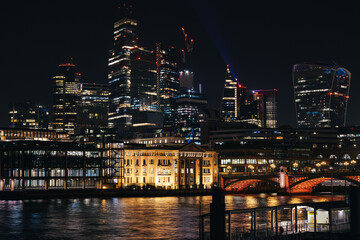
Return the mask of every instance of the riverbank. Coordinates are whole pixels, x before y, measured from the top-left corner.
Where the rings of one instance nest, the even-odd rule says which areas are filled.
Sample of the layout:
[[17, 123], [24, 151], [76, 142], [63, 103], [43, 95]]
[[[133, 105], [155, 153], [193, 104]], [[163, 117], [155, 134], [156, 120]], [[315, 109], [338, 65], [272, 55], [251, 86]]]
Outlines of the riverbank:
[[192, 189], [184, 190], [160, 190], [162, 189], [154, 190], [132, 190], [110, 189], [69, 189], [65, 190], [61, 189], [53, 189], [51, 190], [36, 190], [14, 191], [6, 191], [0, 192], [0, 200], [15, 200], [36, 199], [40, 199], [73, 198], [100, 198], [123, 197], [155, 197], [178, 196], [202, 196], [211, 195], [212, 191], [211, 189], [196, 190]]

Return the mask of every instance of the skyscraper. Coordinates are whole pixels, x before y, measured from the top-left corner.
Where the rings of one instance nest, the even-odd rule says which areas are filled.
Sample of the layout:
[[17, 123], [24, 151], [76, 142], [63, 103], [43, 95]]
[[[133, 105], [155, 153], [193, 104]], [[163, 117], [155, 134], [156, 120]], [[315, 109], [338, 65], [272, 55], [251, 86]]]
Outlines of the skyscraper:
[[275, 89], [268, 89], [264, 90], [254, 90], [252, 91], [253, 95], [253, 98], [256, 105], [257, 113], [257, 124], [259, 127], [268, 128], [276, 128], [277, 126], [277, 94], [276, 96], [277, 90]]
[[175, 97], [176, 93], [179, 89], [179, 74], [177, 60], [176, 52], [174, 47], [166, 47], [160, 43], [156, 43], [156, 55], [157, 73], [158, 99], [159, 103], [158, 109], [162, 111], [164, 119], [164, 128], [168, 129], [173, 127], [174, 117], [176, 109], [175, 108], [175, 102], [173, 98]]
[[76, 124], [77, 104], [79, 100], [80, 94], [80, 84], [81, 74], [75, 72], [75, 65], [71, 63], [64, 64], [60, 64], [58, 69], [58, 73], [53, 76], [53, 123], [53, 129], [58, 132], [65, 132], [70, 134], [74, 134]]
[[17, 128], [41, 129], [48, 129], [49, 121], [49, 109], [42, 105], [37, 104], [30, 102], [25, 102], [21, 103], [15, 103], [10, 106], [9, 117], [9, 123], [10, 127]]
[[109, 69], [108, 80], [111, 93], [109, 103], [109, 126], [118, 128], [131, 127], [132, 123], [132, 116], [130, 110], [132, 102], [131, 101], [131, 74], [130, 51], [137, 46], [138, 42], [137, 25], [137, 21], [133, 19], [129, 18], [131, 11], [130, 5], [124, 5], [120, 7], [122, 18], [114, 23], [114, 47], [109, 53], [109, 60], [108, 65]]
[[163, 124], [161, 111], [158, 110], [158, 100], [157, 77], [157, 70], [154, 52], [136, 47], [130, 50], [131, 82], [130, 92], [131, 100], [131, 110], [130, 112], [132, 116], [132, 127], [142, 127], [145, 131], [147, 127], [161, 128]]
[[187, 142], [194, 142], [197, 144], [201, 144], [201, 125], [205, 120], [206, 116], [205, 111], [207, 107], [208, 102], [204, 96], [194, 89], [188, 89], [184, 88], [177, 92], [177, 96], [174, 98], [176, 102], [176, 117], [174, 123], [176, 131], [181, 133], [185, 137]]
[[75, 133], [89, 136], [99, 134], [103, 128], [104, 129], [108, 127], [108, 109], [109, 93], [108, 86], [104, 84], [90, 83], [81, 83], [81, 95], [78, 103], [77, 110], [77, 121]]
[[155, 61], [155, 54], [151, 51], [135, 47], [130, 52], [130, 60], [131, 72], [130, 76], [131, 82], [130, 92], [131, 100], [131, 108], [133, 112], [138, 111], [157, 111], [157, 86], [156, 73], [157, 73]]
[[239, 107], [240, 93], [238, 83], [234, 76], [231, 72], [229, 66], [227, 66], [225, 79], [225, 83], [221, 105], [221, 116], [224, 121], [228, 122], [237, 120], [239, 116]]
[[345, 126], [346, 122], [347, 104], [348, 103], [351, 77], [351, 73], [347, 69], [334, 65], [309, 64], [305, 63], [303, 64], [296, 64], [293, 68], [293, 81], [295, 101], [296, 113], [298, 127], [305, 128], [334, 127], [338, 127]]

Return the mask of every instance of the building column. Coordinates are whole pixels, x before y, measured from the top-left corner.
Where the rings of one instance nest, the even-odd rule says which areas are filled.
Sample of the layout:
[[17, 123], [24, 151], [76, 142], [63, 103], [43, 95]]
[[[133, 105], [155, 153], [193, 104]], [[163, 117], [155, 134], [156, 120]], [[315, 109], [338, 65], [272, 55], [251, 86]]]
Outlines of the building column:
[[[48, 159], [48, 157], [46, 153], [47, 158], [45, 160], [43, 157], [44, 168], [45, 168], [44, 172], [45, 170], [44, 175], [45, 173], [44, 182], [44, 186], [45, 190], [48, 190], [49, 186], [49, 173], [48, 166], [49, 162], [48, 164], [49, 161], [47, 161]], [[38, 175], [39, 177], [39, 172]]]
[[314, 206], [314, 231], [316, 234], [317, 230], [317, 226], [316, 228], [317, 224], [316, 212], [316, 208]]
[[83, 152], [83, 181], [82, 188], [85, 189], [86, 187], [86, 162], [85, 149]]
[[[104, 165], [103, 167], [104, 159], [104, 154], [105, 144], [103, 144], [103, 148], [101, 153], [101, 157], [99, 173], [99, 188], [102, 189], [103, 187], [103, 183], [105, 182], [103, 178], [104, 178], [103, 169]], [[120, 175], [120, 181], [122, 180]], [[117, 153], [116, 155], [115, 153], [115, 159], [116, 157]], [[122, 182], [121, 184], [121, 189], [122, 187]], [[110, 151], [109, 154], [111, 154]], [[122, 169], [119, 170], [122, 171]], [[115, 151], [117, 151], [116, 149]], [[112, 158], [111, 160], [113, 160]], [[121, 173], [120, 174], [121, 176]]]
[[9, 178], [10, 182], [10, 187], [12, 190], [13, 185], [12, 187], [13, 173], [13, 166], [14, 158], [13, 160], [14, 156], [14, 152], [12, 151], [10, 151], [11, 156], [10, 161], [11, 161], [10, 164], [10, 180]]
[[192, 160], [194, 161], [193, 164], [193, 188], [196, 189], [197, 188], [196, 175], [196, 159]]
[[189, 188], [188, 187], [188, 178], [187, 167], [188, 163], [187, 165], [187, 161], [188, 160], [184, 159], [184, 181], [185, 189]]
[[295, 206], [295, 232], [298, 232], [298, 221], [297, 210], [297, 206]]
[[25, 171], [25, 164], [24, 160], [25, 162], [24, 156], [24, 152], [22, 149], [21, 153], [22, 167], [21, 174], [22, 174], [21, 178], [22, 176], [22, 184], [21, 182], [22, 186], [22, 190], [25, 190], [25, 175], [24, 177]]
[[178, 189], [181, 189], [182, 188], [181, 183], [181, 159], [178, 159]]
[[11, 191], [15, 191], [15, 180], [13, 179], [12, 178], [10, 182], [11, 184]]
[[200, 165], [200, 180], [199, 189], [203, 189], [203, 167], [202, 169], [203, 165], [203, 158], [201, 158], [199, 159]]
[[68, 163], [67, 150], [65, 153], [65, 169], [64, 184], [64, 188], [65, 190], [69, 187], [67, 185], [68, 177]]

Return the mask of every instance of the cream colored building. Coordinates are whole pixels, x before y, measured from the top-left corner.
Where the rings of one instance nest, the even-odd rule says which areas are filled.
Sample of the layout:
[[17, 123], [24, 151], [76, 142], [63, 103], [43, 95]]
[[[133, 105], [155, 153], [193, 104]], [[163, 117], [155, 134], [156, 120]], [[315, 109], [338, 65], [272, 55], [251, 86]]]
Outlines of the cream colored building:
[[205, 149], [193, 143], [180, 147], [157, 147], [131, 146], [125, 146], [124, 153], [124, 187], [136, 185], [142, 187], [149, 185], [165, 189], [210, 188], [213, 184], [217, 184], [218, 180], [218, 154], [213, 150]]

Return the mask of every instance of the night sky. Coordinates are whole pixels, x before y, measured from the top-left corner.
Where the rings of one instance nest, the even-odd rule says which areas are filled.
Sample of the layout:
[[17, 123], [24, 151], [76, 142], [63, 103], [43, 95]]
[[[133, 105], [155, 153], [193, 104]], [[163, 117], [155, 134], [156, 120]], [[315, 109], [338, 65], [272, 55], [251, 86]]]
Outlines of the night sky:
[[[183, 39], [180, 28], [184, 27], [195, 40], [195, 48], [193, 54], [193, 69], [196, 83], [201, 83], [212, 108], [219, 108], [224, 81], [226, 64], [230, 65], [239, 82], [251, 89], [277, 88], [279, 96], [279, 125], [295, 125], [295, 115], [291, 73], [293, 64], [304, 62], [335, 62], [352, 72], [352, 79], [347, 124], [357, 126], [360, 122], [360, 112], [357, 107], [360, 102], [359, 85], [360, 63], [360, 15], [356, 6], [343, 3], [322, 5], [303, 1], [292, 2], [287, 5], [273, 4], [264, 4], [258, 1], [251, 4], [243, 1], [161, 0], [137, 0], [134, 5], [134, 14], [139, 24], [139, 45], [155, 50], [155, 42], [163, 42], [183, 49]], [[0, 76], [0, 126], [8, 126], [8, 107], [11, 101], [32, 101], [52, 106], [52, 75], [56, 72], [58, 64], [68, 62], [71, 56], [77, 66], [77, 70], [83, 74], [83, 82], [107, 83], [107, 63], [108, 51], [112, 46], [113, 23], [116, 18], [116, 0], [91, 1], [74, 0], [50, 1], [8, 1], [2, 4], [0, 10], [0, 25], [1, 29], [0, 46], [1, 59]]]

